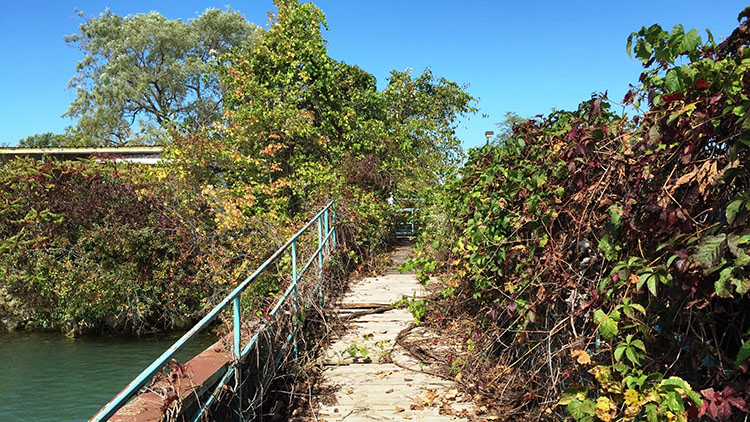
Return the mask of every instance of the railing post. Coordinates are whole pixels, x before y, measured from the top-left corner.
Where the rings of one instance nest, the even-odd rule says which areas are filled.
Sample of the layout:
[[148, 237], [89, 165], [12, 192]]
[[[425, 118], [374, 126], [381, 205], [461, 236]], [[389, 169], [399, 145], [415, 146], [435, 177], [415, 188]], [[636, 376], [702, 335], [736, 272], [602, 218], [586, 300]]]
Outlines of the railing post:
[[[319, 275], [318, 282], [319, 304], [322, 308], [324, 295], [323, 290], [323, 254], [324, 250], [323, 245], [323, 237], [327, 235], [328, 219], [328, 208], [326, 208], [322, 216], [318, 220], [318, 251]], [[322, 230], [325, 226], [325, 232]]]
[[297, 277], [297, 253], [296, 240], [291, 243], [292, 265], [292, 275], [293, 297], [293, 311], [294, 311], [292, 332], [293, 338], [294, 357], [296, 361], [298, 358], [298, 348], [296, 336], [295, 332], [296, 328], [298, 315], [297, 316], [298, 308]]
[[[324, 236], [327, 237], [329, 233], [329, 210], [327, 207], [324, 212]], [[328, 246], [328, 250], [330, 251], [330, 241], [328, 238], [326, 241], [326, 246]]]
[[337, 219], [337, 215], [335, 211], [333, 211], [332, 220], [332, 233], [333, 247], [336, 248], [338, 244], [337, 242], [336, 223]]
[[241, 340], [241, 304], [240, 293], [233, 300], [233, 312], [234, 346], [234, 354], [236, 361], [236, 370], [235, 368], [237, 401], [238, 421], [243, 422], [242, 417], [242, 369], [240, 360]]
[[322, 222], [322, 216], [317, 219], [318, 237], [318, 262], [319, 266], [318, 273], [318, 280], [319, 286], [322, 282], [323, 270], [322, 243], [323, 245], [322, 229], [323, 231]]

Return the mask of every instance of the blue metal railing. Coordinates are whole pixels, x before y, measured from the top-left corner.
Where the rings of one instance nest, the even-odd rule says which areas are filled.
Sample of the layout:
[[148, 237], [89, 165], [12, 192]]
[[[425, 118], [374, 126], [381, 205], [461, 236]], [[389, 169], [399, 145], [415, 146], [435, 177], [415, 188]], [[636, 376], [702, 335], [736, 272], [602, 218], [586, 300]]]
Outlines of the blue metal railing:
[[[409, 207], [399, 207], [395, 209], [395, 216], [396, 220], [394, 221], [393, 234], [395, 238], [411, 238], [417, 235], [417, 231], [415, 226], [414, 215], [420, 208], [413, 205]], [[399, 202], [405, 203], [414, 202], [418, 203], [425, 200], [422, 198], [395, 198], [391, 197], [388, 201], [390, 205], [394, 205]]]
[[[193, 420], [197, 421], [213, 403], [218, 395], [217, 393], [233, 376], [236, 368], [258, 342], [259, 333], [266, 327], [265, 323], [253, 336], [248, 344], [241, 348], [241, 322], [240, 301], [241, 293], [272, 263], [291, 247], [292, 263], [292, 278], [289, 286], [270, 312], [270, 318], [274, 317], [291, 296], [294, 300], [293, 306], [296, 313], [298, 305], [297, 283], [317, 257], [319, 270], [318, 275], [319, 281], [314, 293], [322, 292], [321, 288], [323, 256], [326, 249], [337, 244], [335, 227], [336, 215], [333, 209], [333, 202], [330, 202], [269, 258], [252, 274], [241, 283], [193, 327], [144, 370], [127, 386], [91, 418], [90, 422], [106, 421], [131, 399], [145, 385], [189, 342], [202, 330], [207, 327], [232, 301], [233, 307], [233, 356], [236, 362], [227, 372], [212, 395], [203, 403]], [[316, 221], [318, 232], [317, 239], [318, 247], [299, 272], [297, 272], [297, 241]], [[287, 336], [287, 342], [293, 338], [293, 332]], [[297, 357], [297, 346], [294, 342], [295, 358]], [[242, 411], [240, 407], [239, 414], [242, 419]], [[237, 387], [238, 395], [242, 389]], [[238, 400], [242, 403], [241, 394]], [[329, 213], [332, 220], [329, 223]]]

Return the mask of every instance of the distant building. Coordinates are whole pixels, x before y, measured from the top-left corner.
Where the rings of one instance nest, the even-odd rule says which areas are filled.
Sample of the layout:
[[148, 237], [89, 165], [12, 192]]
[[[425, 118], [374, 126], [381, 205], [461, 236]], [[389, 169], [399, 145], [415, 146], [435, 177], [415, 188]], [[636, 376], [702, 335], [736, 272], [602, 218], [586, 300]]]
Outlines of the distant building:
[[20, 157], [29, 157], [44, 160], [48, 159], [61, 160], [72, 160], [89, 158], [94, 157], [101, 157], [101, 160], [109, 160], [119, 162], [131, 162], [152, 165], [157, 163], [161, 158], [164, 146], [126, 146], [124, 147], [56, 147], [34, 148], [0, 148], [0, 163], [5, 162]]

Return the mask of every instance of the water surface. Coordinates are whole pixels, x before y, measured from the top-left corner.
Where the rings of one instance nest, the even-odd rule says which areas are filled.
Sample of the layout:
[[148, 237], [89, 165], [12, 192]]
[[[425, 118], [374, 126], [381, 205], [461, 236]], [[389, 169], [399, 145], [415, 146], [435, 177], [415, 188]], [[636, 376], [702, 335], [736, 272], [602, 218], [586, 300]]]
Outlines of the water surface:
[[[86, 421], [176, 340], [180, 335], [136, 338], [88, 338], [70, 339], [60, 334], [46, 333], [8, 333], [0, 331], [0, 422], [37, 422]], [[178, 362], [185, 362], [217, 340], [213, 334], [202, 334], [192, 342], [177, 356]]]

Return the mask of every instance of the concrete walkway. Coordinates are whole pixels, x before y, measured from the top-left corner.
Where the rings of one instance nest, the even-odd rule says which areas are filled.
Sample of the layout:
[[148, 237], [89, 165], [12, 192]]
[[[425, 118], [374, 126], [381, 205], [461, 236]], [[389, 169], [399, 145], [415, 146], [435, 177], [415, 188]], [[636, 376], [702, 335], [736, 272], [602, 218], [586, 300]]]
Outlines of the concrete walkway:
[[[383, 312], [368, 314], [350, 320], [344, 332], [335, 337], [331, 345], [324, 353], [319, 362], [323, 370], [322, 388], [333, 392], [331, 397], [318, 397], [317, 401], [322, 403], [309, 414], [296, 420], [322, 421], [335, 422], [414, 420], [434, 421], [469, 420], [474, 413], [474, 406], [469, 397], [458, 392], [452, 382], [423, 372], [424, 365], [412, 357], [396, 343], [396, 337], [413, 323], [413, 318], [407, 309], [393, 309]], [[423, 286], [419, 284], [414, 274], [399, 274], [397, 268], [405, 259], [411, 248], [401, 247], [392, 255], [393, 268], [382, 276], [366, 278], [353, 284], [350, 291], [335, 307], [341, 317], [391, 304], [405, 297], [420, 299], [425, 293]], [[428, 348], [434, 337], [422, 334]]]

